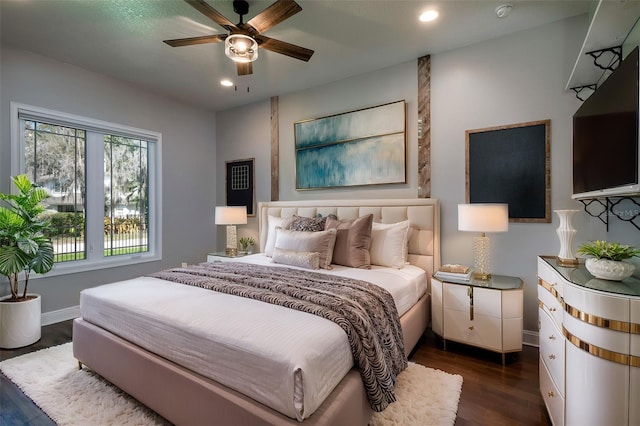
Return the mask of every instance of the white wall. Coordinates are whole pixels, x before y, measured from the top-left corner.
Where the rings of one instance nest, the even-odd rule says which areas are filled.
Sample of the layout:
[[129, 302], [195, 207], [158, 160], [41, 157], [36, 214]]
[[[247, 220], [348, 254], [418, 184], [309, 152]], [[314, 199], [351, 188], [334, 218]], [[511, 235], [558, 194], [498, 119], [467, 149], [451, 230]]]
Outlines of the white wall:
[[[216, 113], [217, 131], [216, 135], [217, 145], [216, 175], [217, 181], [216, 205], [221, 206], [226, 205], [226, 169], [225, 162], [230, 161], [254, 158], [256, 210], [258, 201], [269, 201], [271, 192], [271, 164], [270, 99], [246, 106]], [[259, 237], [257, 216], [248, 217], [248, 226], [238, 226], [238, 238], [251, 235], [258, 243]], [[222, 250], [225, 246], [226, 232], [222, 229], [218, 232], [217, 249]], [[259, 244], [256, 244], [255, 250], [259, 250]]]
[[[565, 85], [581, 45], [587, 26], [586, 15], [430, 57], [431, 59], [432, 196], [442, 201], [442, 258], [444, 263], [472, 263], [472, 235], [457, 231], [457, 205], [465, 201], [465, 130], [546, 119], [551, 119], [551, 209], [582, 208], [571, 197], [571, 117], [580, 104], [573, 93], [565, 91]], [[417, 196], [417, 60], [297, 93], [280, 96], [280, 200], [348, 198], [411, 198]], [[380, 104], [400, 99], [407, 100], [408, 180], [406, 184], [369, 187], [310, 191], [295, 191], [294, 176], [293, 123], [298, 120], [323, 116]], [[525, 329], [537, 333], [536, 256], [540, 254], [558, 254], [559, 242], [555, 232], [560, 220], [554, 214], [551, 223], [512, 223], [508, 233], [493, 235], [493, 269], [496, 273], [521, 276], [525, 283]], [[254, 106], [217, 113], [218, 162], [238, 158], [255, 156], [262, 171], [257, 173], [257, 181], [263, 184], [269, 179], [267, 146], [233, 145], [236, 122], [247, 113], [260, 115], [260, 119], [252, 124], [252, 134], [268, 134], [268, 105]], [[576, 240], [590, 239], [593, 226], [584, 213], [579, 213], [573, 223], [579, 230]], [[257, 192], [258, 201], [269, 200], [268, 187]], [[257, 224], [249, 224], [243, 232], [257, 232]], [[218, 178], [218, 191], [224, 191], [223, 182]]]
[[[339, 81], [335, 83], [280, 97], [279, 121], [280, 131], [280, 200], [308, 199], [373, 198], [417, 198], [417, 59], [381, 70]], [[400, 100], [406, 100], [407, 184], [365, 186], [357, 188], [343, 188], [299, 191], [295, 190], [295, 152], [293, 124], [297, 121], [315, 118], [379, 105]]]
[[[158, 132], [162, 133], [163, 185], [163, 261], [31, 280], [29, 290], [43, 295], [43, 312], [47, 313], [78, 305], [80, 289], [154, 272], [162, 268], [179, 265], [181, 261], [194, 262], [205, 261], [207, 252], [215, 245], [215, 228], [213, 224], [213, 208], [216, 191], [215, 158], [215, 118], [213, 113], [175, 102], [105, 76], [18, 49], [1, 46], [0, 88], [2, 95], [0, 106], [0, 190], [10, 191], [10, 160], [11, 154], [9, 105], [12, 101]], [[5, 294], [7, 285], [0, 287], [0, 294]]]
[[[443, 259], [447, 262], [456, 261], [468, 264], [472, 262], [471, 235], [457, 231], [457, 204], [465, 201], [465, 130], [547, 119], [551, 119], [551, 209], [580, 209], [580, 205], [571, 199], [571, 173], [572, 115], [580, 104], [573, 93], [564, 89], [581, 43], [586, 20], [580, 17], [435, 56], [432, 61], [432, 111], [433, 194], [442, 200]], [[525, 281], [525, 330], [537, 330], [536, 256], [542, 254], [558, 255], [559, 241], [555, 232], [559, 222], [557, 215], [552, 214], [552, 223], [511, 223], [508, 233], [491, 235], [493, 246], [493, 270], [497, 273], [519, 276]], [[579, 213], [573, 223], [581, 231], [575, 239], [585, 239], [586, 215]]]

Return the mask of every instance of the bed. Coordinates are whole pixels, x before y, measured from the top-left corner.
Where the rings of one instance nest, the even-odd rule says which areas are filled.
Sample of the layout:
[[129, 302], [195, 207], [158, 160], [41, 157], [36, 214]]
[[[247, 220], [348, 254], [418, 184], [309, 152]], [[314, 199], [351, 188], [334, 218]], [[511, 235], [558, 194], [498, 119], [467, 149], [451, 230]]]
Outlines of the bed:
[[[232, 337], [249, 333], [245, 340], [260, 345], [263, 318], [274, 317], [273, 313], [262, 312], [264, 303], [252, 300], [236, 307], [236, 296], [222, 295], [198, 288], [175, 290], [176, 286], [153, 277], [144, 277], [130, 282], [115, 283], [97, 292], [88, 291], [81, 299], [81, 318], [74, 321], [74, 354], [80, 363], [86, 365], [173, 423], [178, 424], [276, 424], [347, 425], [368, 424], [372, 411], [360, 373], [352, 365], [330, 358], [327, 364], [311, 364], [304, 373], [304, 384], [311, 383], [311, 376], [333, 376], [337, 383], [326, 385], [318, 401], [303, 396], [307, 411], [292, 413], [290, 408], [275, 406], [252, 380], [261, 374], [276, 373], [277, 363], [271, 359], [245, 358], [244, 348], [239, 355], [231, 351], [224, 357], [217, 348], [218, 359], [204, 358], [210, 352], [207, 339], [195, 344], [184, 336], [192, 335], [192, 322], [203, 322], [204, 328], [212, 333], [226, 333], [239, 321], [255, 321], [247, 328], [233, 329]], [[436, 199], [395, 199], [391, 200], [352, 200], [277, 202], [260, 203], [258, 209], [261, 253], [269, 251], [270, 222], [276, 218], [333, 216], [345, 221], [372, 215], [378, 229], [407, 220], [411, 228], [406, 256], [407, 266], [400, 268], [385, 268], [373, 267], [371, 271], [340, 266], [322, 272], [328, 275], [377, 274], [377, 268], [390, 277], [397, 274], [413, 277], [416, 270], [423, 271], [424, 291], [417, 294], [415, 303], [407, 301], [409, 297], [393, 295], [400, 317], [404, 350], [408, 354], [424, 332], [430, 319], [429, 277], [440, 264], [439, 241], [439, 205]], [[293, 335], [303, 335], [302, 330], [316, 330], [295, 344], [304, 346], [317, 339], [312, 333], [319, 333], [324, 344], [329, 345], [335, 340], [326, 320], [300, 312], [272, 321], [293, 324], [299, 328]], [[176, 317], [169, 322], [153, 312], [154, 306], [162, 306], [168, 300], [182, 300], [174, 291], [189, 291], [185, 299], [198, 301], [191, 305], [169, 304], [178, 306]], [[228, 370], [238, 369], [232, 374], [236, 381], [246, 381], [244, 389], [236, 383], [227, 383], [201, 369]], [[127, 289], [129, 300], [146, 300], [146, 303], [134, 303], [110, 310], [111, 296], [122, 299], [120, 289]], [[174, 323], [184, 327], [163, 340], [152, 342], [166, 328]], [[207, 310], [208, 297], [220, 304], [207, 315], [197, 313], [195, 305]], [[260, 254], [241, 259], [248, 263], [267, 264], [271, 261]], [[282, 341], [278, 345], [285, 353], [289, 338], [275, 334], [266, 340]], [[164, 299], [153, 290], [159, 285], [169, 289], [169, 299]], [[246, 364], [246, 374], [232, 363], [234, 356]], [[231, 311], [240, 312], [238, 318], [229, 316]], [[257, 365], [259, 374], [248, 370]], [[289, 389], [292, 383], [286, 382], [281, 387]], [[387, 253], [378, 248], [378, 257]], [[119, 323], [119, 328], [111, 328], [113, 322]], [[200, 292], [194, 297], [192, 291]]]

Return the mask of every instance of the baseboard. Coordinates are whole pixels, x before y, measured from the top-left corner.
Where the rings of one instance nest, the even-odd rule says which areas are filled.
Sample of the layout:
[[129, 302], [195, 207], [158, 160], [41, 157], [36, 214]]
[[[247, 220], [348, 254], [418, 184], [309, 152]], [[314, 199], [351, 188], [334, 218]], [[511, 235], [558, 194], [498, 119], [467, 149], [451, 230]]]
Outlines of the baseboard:
[[75, 306], [69, 307], [54, 311], [46, 312], [41, 315], [41, 322], [43, 326], [52, 324], [76, 318], [80, 316], [80, 309], [79, 304]]
[[534, 331], [524, 330], [523, 333], [523, 345], [533, 346], [535, 347], [539, 347], [539, 333]]

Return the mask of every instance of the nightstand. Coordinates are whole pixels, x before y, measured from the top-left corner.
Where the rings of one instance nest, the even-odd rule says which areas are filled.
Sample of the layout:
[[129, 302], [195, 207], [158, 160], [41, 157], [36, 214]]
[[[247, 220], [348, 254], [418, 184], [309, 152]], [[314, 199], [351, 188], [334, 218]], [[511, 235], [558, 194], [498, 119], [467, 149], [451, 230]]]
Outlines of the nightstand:
[[450, 279], [441, 279], [434, 276], [431, 281], [432, 305], [432, 330], [444, 340], [444, 348], [446, 351], [446, 341], [449, 340], [482, 348], [502, 354], [502, 364], [505, 365], [505, 353], [522, 351], [523, 291], [523, 283], [520, 278], [493, 274], [489, 280], [477, 280], [473, 278], [469, 281]]
[[246, 256], [246, 253], [239, 253], [236, 255], [232, 256], [227, 254], [223, 251], [222, 252], [218, 252], [208, 253], [207, 258], [207, 262], [220, 262], [229, 261], [238, 258]]

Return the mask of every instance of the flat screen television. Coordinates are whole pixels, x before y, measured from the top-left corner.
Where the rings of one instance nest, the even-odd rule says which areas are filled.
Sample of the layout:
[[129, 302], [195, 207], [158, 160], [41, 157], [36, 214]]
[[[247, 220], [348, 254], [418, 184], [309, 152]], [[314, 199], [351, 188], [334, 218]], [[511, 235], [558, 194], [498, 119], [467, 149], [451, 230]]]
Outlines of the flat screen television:
[[637, 46], [618, 66], [615, 70], [603, 83], [580, 107], [573, 116], [573, 199], [619, 196], [628, 196], [640, 194], [639, 168], [640, 164], [639, 132], [639, 52]]

